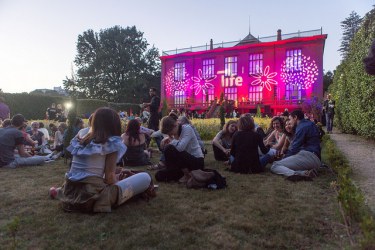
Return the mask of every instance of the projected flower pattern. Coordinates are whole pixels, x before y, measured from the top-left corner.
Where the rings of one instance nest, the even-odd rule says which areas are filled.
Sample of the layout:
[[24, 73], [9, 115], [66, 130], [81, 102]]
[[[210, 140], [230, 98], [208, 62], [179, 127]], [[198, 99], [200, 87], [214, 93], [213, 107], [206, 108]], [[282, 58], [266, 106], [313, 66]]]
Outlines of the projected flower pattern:
[[277, 72], [269, 73], [270, 69], [269, 65], [268, 67], [267, 65], [264, 70], [265, 71], [261, 70], [261, 73], [258, 74], [254, 76], [255, 80], [251, 82], [251, 85], [259, 85], [263, 88], [262, 89], [266, 88], [270, 91], [272, 90], [271, 85], [276, 85], [279, 83], [275, 80], [271, 78], [274, 78], [277, 74]]
[[187, 73], [185, 73], [185, 80], [179, 81], [175, 81], [174, 78], [174, 67], [173, 67], [169, 69], [164, 78], [165, 88], [167, 94], [170, 95], [174, 94], [175, 91], [186, 91], [188, 84], [188, 78], [189, 74]]
[[282, 63], [281, 68], [281, 73], [280, 75], [283, 82], [287, 85], [294, 85], [298, 86], [302, 89], [308, 89], [316, 82], [319, 71], [315, 61], [308, 57], [302, 54], [301, 66], [301, 70], [295, 70], [294, 68], [290, 68], [290, 63], [286, 60]]
[[216, 75], [210, 78], [206, 79], [203, 77], [201, 68], [198, 71], [198, 77], [191, 77], [191, 78], [194, 83], [191, 87], [190, 85], [190, 89], [195, 89], [195, 95], [197, 95], [202, 91], [204, 95], [206, 95], [208, 90], [214, 87], [212, 83], [209, 82], [213, 81], [217, 76]]

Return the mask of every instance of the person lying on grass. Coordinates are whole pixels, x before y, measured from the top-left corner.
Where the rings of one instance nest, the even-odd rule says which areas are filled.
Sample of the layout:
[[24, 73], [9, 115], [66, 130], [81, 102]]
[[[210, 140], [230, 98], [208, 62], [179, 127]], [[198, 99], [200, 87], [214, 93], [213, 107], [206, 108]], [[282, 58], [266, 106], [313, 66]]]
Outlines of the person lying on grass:
[[73, 156], [71, 168], [65, 175], [65, 181], [62, 187], [57, 189], [50, 188], [50, 197], [59, 199], [64, 210], [69, 211], [96, 212], [111, 212], [111, 208], [122, 204], [130, 198], [147, 190], [151, 184], [151, 177], [146, 173], [141, 173], [133, 175], [123, 180], [119, 180], [119, 175], [116, 175], [116, 164], [121, 158], [126, 151], [126, 147], [121, 138], [121, 124], [119, 115], [113, 109], [107, 108], [99, 108], [94, 113], [90, 131], [82, 138], [74, 137], [67, 149]]

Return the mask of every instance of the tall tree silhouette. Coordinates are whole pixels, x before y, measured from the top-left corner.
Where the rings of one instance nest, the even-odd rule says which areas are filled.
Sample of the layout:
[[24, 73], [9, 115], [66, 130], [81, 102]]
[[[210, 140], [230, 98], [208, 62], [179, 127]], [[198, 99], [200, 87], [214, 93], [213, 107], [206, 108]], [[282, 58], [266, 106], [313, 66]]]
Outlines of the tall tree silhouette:
[[350, 47], [350, 43], [354, 37], [355, 33], [359, 30], [362, 19], [355, 11], [352, 11], [348, 18], [341, 22], [341, 27], [343, 31], [343, 36], [341, 40], [341, 45], [339, 50], [337, 51], [340, 51], [343, 58], [344, 59], [345, 59], [349, 51]]

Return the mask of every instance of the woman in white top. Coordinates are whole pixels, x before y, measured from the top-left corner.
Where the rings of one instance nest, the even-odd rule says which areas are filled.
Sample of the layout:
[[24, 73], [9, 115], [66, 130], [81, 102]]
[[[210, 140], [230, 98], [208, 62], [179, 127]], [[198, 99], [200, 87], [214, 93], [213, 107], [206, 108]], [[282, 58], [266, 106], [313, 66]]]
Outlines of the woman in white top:
[[48, 144], [49, 140], [50, 140], [50, 136], [48, 130], [44, 127], [44, 123], [43, 122], [39, 122], [39, 128], [38, 130], [44, 134], [44, 139], [46, 140], [42, 143], [44, 144]]
[[55, 131], [54, 146], [53, 148], [56, 150], [56, 148], [61, 147], [62, 144], [63, 146], [64, 140], [63, 136], [65, 131], [67, 128], [67, 124], [63, 122], [61, 123], [60, 123], [58, 127], [56, 133]]
[[192, 126], [186, 124], [184, 125], [179, 124], [175, 116], [167, 116], [162, 118], [161, 123], [161, 133], [168, 135], [161, 141], [161, 146], [164, 150], [166, 169], [158, 171], [155, 176], [158, 181], [163, 181], [180, 180], [180, 182], [187, 182], [190, 176], [190, 171], [204, 168], [204, 156]]
[[[73, 138], [70, 145], [67, 149], [73, 155], [71, 168], [65, 175], [65, 182], [62, 188], [56, 189], [57, 193], [56, 198], [61, 200], [63, 209], [69, 211], [98, 212], [111, 212], [111, 207], [122, 204], [130, 198], [147, 190], [151, 183], [151, 177], [146, 173], [139, 173], [120, 181], [116, 172], [116, 164], [126, 151], [126, 146], [122, 143], [121, 134], [121, 124], [119, 116], [113, 109], [107, 108], [100, 108], [95, 111], [90, 131], [81, 139], [77, 137]], [[51, 191], [50, 196], [54, 197]]]
[[272, 120], [272, 126], [273, 130], [269, 136], [264, 140], [264, 144], [271, 147], [271, 149], [268, 154], [272, 155], [270, 156], [274, 156], [276, 155], [278, 151], [280, 151], [284, 144], [286, 136], [285, 135], [284, 129], [285, 125], [284, 119], [281, 117], [274, 117]]

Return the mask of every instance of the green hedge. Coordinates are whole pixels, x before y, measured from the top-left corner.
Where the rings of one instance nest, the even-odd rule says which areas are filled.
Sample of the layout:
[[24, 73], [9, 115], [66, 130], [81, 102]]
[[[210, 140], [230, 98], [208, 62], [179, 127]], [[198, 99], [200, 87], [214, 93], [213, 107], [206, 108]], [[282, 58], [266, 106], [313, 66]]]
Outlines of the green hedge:
[[375, 11], [374, 9], [365, 15], [365, 17], [360, 29], [356, 34], [351, 43], [348, 55], [336, 69], [333, 82], [329, 89], [336, 101], [336, 107], [335, 122], [344, 132], [362, 135], [368, 138], [375, 138], [375, 78], [367, 74], [364, 70], [363, 59], [367, 56], [371, 43], [375, 36]]
[[39, 95], [23, 93], [17, 94], [6, 93], [2, 93], [1, 96], [3, 96], [7, 105], [8, 105], [11, 111], [11, 117], [16, 114], [20, 113], [24, 115], [28, 119], [44, 119], [45, 117], [46, 109], [51, 106], [52, 102], [57, 104], [60, 103], [62, 104], [70, 100], [68, 97], [52, 96]]
[[109, 105], [107, 101], [100, 100], [94, 99], [78, 99], [77, 102], [76, 112], [79, 117], [88, 118], [97, 108], [104, 107], [108, 107]]
[[[8, 105], [11, 111], [11, 117], [16, 114], [20, 113], [24, 115], [27, 119], [37, 120], [41, 120], [45, 119], [45, 115], [47, 108], [51, 106], [52, 103], [61, 104], [67, 103], [71, 101], [70, 97], [54, 96], [41, 95], [31, 94], [24, 93], [20, 94], [2, 93], [1, 96], [3, 96], [7, 105]], [[130, 109], [133, 113], [140, 113], [141, 109], [138, 104], [124, 103], [109, 103], [106, 101], [94, 99], [78, 99], [76, 108], [77, 114], [80, 117], [88, 118], [88, 116], [94, 112], [97, 108], [104, 107], [110, 107], [118, 111], [123, 110], [129, 113]]]
[[366, 206], [364, 197], [361, 191], [353, 182], [351, 177], [352, 175], [352, 170], [346, 158], [338, 149], [328, 135], [323, 136], [322, 160], [329, 165], [337, 173], [337, 181], [330, 184], [337, 190], [338, 195], [336, 199], [340, 202], [345, 214], [345, 218], [349, 227], [355, 228], [354, 222], [359, 223], [362, 233], [360, 241], [362, 249], [375, 249], [375, 223], [372, 212]]
[[109, 103], [109, 107], [110, 107], [116, 110], [117, 111], [125, 111], [129, 113], [127, 114], [130, 114], [130, 110], [133, 114], [136, 113], [140, 116], [141, 108], [139, 104], [127, 103]]

